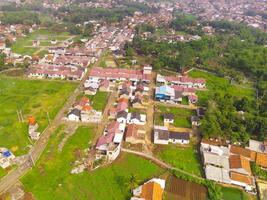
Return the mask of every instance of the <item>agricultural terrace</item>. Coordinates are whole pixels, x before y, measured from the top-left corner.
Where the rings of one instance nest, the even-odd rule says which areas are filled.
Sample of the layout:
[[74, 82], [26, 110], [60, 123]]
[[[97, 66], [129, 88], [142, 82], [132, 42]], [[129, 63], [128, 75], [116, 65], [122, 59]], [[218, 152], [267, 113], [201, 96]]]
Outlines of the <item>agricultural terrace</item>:
[[[40, 29], [31, 33], [24, 37], [18, 38], [16, 42], [11, 47], [13, 52], [24, 55], [29, 55], [38, 54], [42, 55], [44, 51], [48, 49], [50, 46], [54, 46], [51, 44], [51, 40], [57, 40], [58, 44], [64, 41], [73, 38], [66, 32], [56, 32], [51, 30], [45, 29]], [[33, 46], [33, 40], [40, 41], [40, 45], [36, 46]]]
[[201, 171], [201, 167], [202, 169], [200, 158], [198, 154], [197, 148], [196, 146], [191, 144], [190, 146], [181, 146], [170, 144], [168, 145], [158, 145], [155, 150], [155, 155], [165, 162], [175, 167], [198, 176], [201, 176], [202, 172]]
[[108, 98], [109, 94], [108, 92], [103, 92], [99, 91], [94, 95], [90, 95], [88, 96], [91, 102], [93, 108], [98, 111], [104, 111]]
[[166, 186], [165, 190], [166, 194], [165, 196], [165, 200], [206, 200], [207, 198], [207, 190], [205, 186], [191, 182], [187, 181], [177, 178], [174, 176], [169, 176], [166, 182]]
[[[130, 193], [131, 185], [135, 187], [150, 178], [157, 176], [164, 171], [154, 164], [144, 159], [129, 154], [121, 154], [120, 156], [115, 162], [108, 166], [100, 168], [90, 172], [86, 172], [76, 175], [70, 174], [74, 161], [84, 152], [83, 150], [89, 147], [90, 140], [93, 140], [96, 129], [95, 127], [82, 127], [78, 128], [75, 134], [68, 139], [63, 148], [62, 152], [58, 152], [58, 145], [64, 137], [64, 130], [61, 126], [52, 136], [44, 153], [38, 162], [36, 167], [24, 177], [22, 178], [22, 182], [27, 190], [32, 192], [35, 198], [40, 200], [55, 199], [69, 200], [76, 199], [119, 200], [130, 199]], [[134, 176], [136, 180], [134, 183], [130, 181], [131, 176]]]
[[163, 115], [166, 113], [170, 113], [174, 114], [174, 121], [173, 125], [176, 127], [191, 128], [191, 122], [190, 117], [193, 115], [195, 115], [195, 111], [193, 110], [182, 108], [171, 107], [159, 105], [160, 106], [155, 106], [155, 110], [154, 115], [155, 125], [163, 125], [164, 123]]
[[[75, 88], [76, 84], [60, 81], [29, 80], [13, 78], [1, 75], [0, 78], [0, 116], [0, 146], [10, 148], [16, 155], [20, 155], [28, 151], [27, 147], [30, 143], [28, 136], [27, 118], [30, 116], [34, 116], [36, 118], [40, 128], [37, 130], [43, 131], [48, 124], [48, 113], [51, 120], [53, 119], [70, 94]], [[24, 122], [19, 122], [17, 111], [20, 110], [23, 117]]]
[[208, 100], [213, 94], [217, 93], [221, 94], [228, 93], [235, 97], [241, 98], [246, 96], [249, 100], [253, 100], [255, 96], [255, 90], [252, 88], [252, 84], [250, 83], [240, 85], [236, 84], [231, 84], [229, 80], [206, 72], [203, 72], [198, 70], [194, 70], [190, 72], [189, 71], [189, 76], [193, 77], [194, 78], [202, 78], [206, 79], [207, 83], [207, 91], [198, 91], [197, 94], [199, 97], [199, 105], [203, 106], [204, 104], [205, 106]]

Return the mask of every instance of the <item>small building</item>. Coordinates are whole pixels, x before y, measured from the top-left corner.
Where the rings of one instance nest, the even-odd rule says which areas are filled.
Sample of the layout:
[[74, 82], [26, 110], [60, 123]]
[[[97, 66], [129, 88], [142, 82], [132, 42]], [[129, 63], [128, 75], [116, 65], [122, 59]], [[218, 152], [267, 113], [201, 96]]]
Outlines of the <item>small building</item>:
[[152, 66], [148, 65], [145, 65], [143, 68], [143, 74], [151, 74], [152, 72]]
[[123, 110], [117, 113], [117, 120], [119, 123], [123, 123], [126, 124], [127, 122], [127, 120], [128, 112], [127, 112], [124, 110]]
[[173, 124], [174, 122], [174, 114], [172, 113], [165, 113], [163, 116], [164, 120], [164, 124], [169, 124], [169, 123]]
[[169, 131], [167, 127], [163, 126], [155, 126], [154, 129], [154, 143], [157, 144], [162, 144], [166, 145], [170, 143], [175, 144], [180, 144], [184, 145], [185, 144], [189, 144], [190, 140], [190, 134], [186, 132], [181, 132]]
[[197, 103], [198, 99], [198, 96], [196, 95], [189, 95], [188, 97], [189, 103], [193, 104]]
[[198, 116], [191, 116], [191, 122], [192, 126], [200, 126], [201, 124], [200, 120]]
[[84, 90], [84, 94], [87, 95], [95, 95], [97, 93], [97, 89], [96, 89], [92, 87], [86, 87]]
[[132, 196], [131, 200], [162, 200], [165, 187], [165, 180], [156, 178], [154, 178], [133, 190], [133, 198]]
[[68, 118], [68, 120], [72, 121], [76, 121], [76, 122], [80, 121], [81, 117], [81, 110], [80, 110], [76, 108], [73, 109], [69, 112], [67, 116]]
[[129, 124], [131, 125], [128, 125], [125, 137], [125, 141], [130, 143], [132, 144], [136, 144], [141, 143], [141, 144], [145, 142], [144, 139], [144, 138], [146, 131], [144, 130], [139, 126], [134, 124]]
[[135, 113], [129, 113], [127, 117], [127, 123], [129, 124], [144, 125], [146, 124], [146, 115], [144, 114], [142, 114], [134, 112]]

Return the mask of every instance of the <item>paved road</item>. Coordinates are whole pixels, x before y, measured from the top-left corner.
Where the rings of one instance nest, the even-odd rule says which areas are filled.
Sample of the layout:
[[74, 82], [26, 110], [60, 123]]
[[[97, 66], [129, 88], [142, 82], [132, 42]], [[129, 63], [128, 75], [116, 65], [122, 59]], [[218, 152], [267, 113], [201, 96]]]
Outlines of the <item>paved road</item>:
[[[87, 78], [89, 72], [88, 71], [85, 77], [84, 75], [84, 77], [78, 86], [68, 99], [63, 107], [58, 113], [55, 118], [51, 123], [43, 132], [40, 137], [40, 139], [36, 142], [31, 150], [30, 149], [29, 155], [29, 159], [23, 164], [5, 176], [0, 180], [0, 194], [4, 193], [5, 192], [12, 186], [18, 182], [21, 177], [31, 169], [32, 165], [33, 164], [38, 160], [45, 148], [47, 144], [50, 137], [62, 122], [62, 118], [65, 117], [65, 114], [68, 110], [73, 104], [78, 96], [83, 90], [83, 85]], [[94, 64], [97, 65], [98, 62]]]

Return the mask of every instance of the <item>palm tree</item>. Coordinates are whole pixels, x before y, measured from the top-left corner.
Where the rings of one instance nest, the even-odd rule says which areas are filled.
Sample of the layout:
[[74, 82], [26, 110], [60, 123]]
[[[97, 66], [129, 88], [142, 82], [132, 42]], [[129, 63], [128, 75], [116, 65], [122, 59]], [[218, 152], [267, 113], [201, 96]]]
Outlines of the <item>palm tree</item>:
[[132, 193], [133, 189], [135, 189], [138, 185], [137, 176], [135, 174], [131, 174], [131, 175], [129, 179], [129, 183], [131, 191]]

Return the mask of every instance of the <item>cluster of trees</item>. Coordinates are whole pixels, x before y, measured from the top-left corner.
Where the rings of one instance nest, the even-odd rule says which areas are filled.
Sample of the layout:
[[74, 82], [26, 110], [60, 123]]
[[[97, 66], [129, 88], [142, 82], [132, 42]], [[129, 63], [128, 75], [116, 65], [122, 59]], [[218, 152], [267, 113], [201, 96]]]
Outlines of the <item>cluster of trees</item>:
[[198, 25], [196, 17], [192, 15], [181, 13], [177, 13], [175, 19], [170, 23], [170, 27], [177, 31], [181, 31], [189, 34], [196, 35], [203, 35], [202, 27]]
[[123, 7], [119, 8], [113, 8], [109, 9], [101, 8], [82, 8], [77, 6], [65, 7], [61, 8], [58, 13], [69, 13], [63, 17], [63, 21], [73, 23], [75, 24], [82, 23], [86, 21], [97, 19], [97, 20], [101, 19], [108, 22], [116, 22], [120, 21], [126, 16], [131, 16], [136, 11], [140, 11], [144, 13], [147, 13], [152, 11], [150, 7], [146, 6], [145, 4], [133, 2], [131, 3], [127, 2], [123, 2], [121, 6]]
[[40, 21], [39, 16], [36, 12], [24, 11], [12, 11], [8, 12], [4, 12], [3, 15], [3, 16], [0, 17], [1, 22], [4, 24], [23, 24], [27, 25], [40, 24]]
[[[234, 141], [240, 141], [247, 142], [251, 133], [256, 135], [260, 139], [264, 139], [266, 131], [267, 125], [266, 119], [267, 115], [267, 69], [266, 65], [267, 61], [267, 50], [265, 46], [267, 39], [267, 34], [258, 30], [243, 26], [245, 25], [221, 21], [223, 22], [213, 22], [209, 23], [218, 31], [214, 36], [203, 36], [200, 40], [188, 42], [177, 42], [173, 43], [163, 42], [157, 42], [156, 38], [152, 38], [145, 40], [138, 36], [135, 37], [131, 45], [126, 45], [126, 52], [132, 52], [133, 48], [136, 53], [151, 57], [153, 61], [152, 65], [156, 69], [164, 68], [168, 67], [176, 71], [180, 71], [186, 67], [195, 67], [215, 72], [220, 75], [230, 77], [236, 81], [241, 83], [245, 76], [254, 82], [257, 93], [255, 102], [248, 101], [247, 99], [235, 99], [229, 95], [221, 97], [219, 95], [214, 97], [212, 102], [209, 103], [207, 115], [203, 121], [202, 130], [206, 137], [213, 136], [222, 137], [226, 137]], [[181, 27], [191, 26], [193, 22], [190, 20], [185, 20], [181, 16]], [[241, 110], [246, 113], [245, 120], [236, 113]]]
[[81, 35], [85, 37], [90, 37], [92, 34], [94, 30], [94, 25], [91, 23], [89, 23], [83, 26], [77, 26], [73, 24], [67, 24], [68, 31], [72, 34], [75, 35]]
[[[262, 116], [257, 115], [256, 111], [253, 106], [254, 106], [253, 102], [252, 102], [245, 98], [237, 99], [228, 94], [222, 95], [216, 93], [211, 99], [208, 103], [208, 107], [205, 115], [202, 121], [201, 130], [204, 137], [217, 137], [223, 139], [229, 139], [233, 142], [243, 142], [243, 145], [247, 143], [250, 137], [250, 133], [254, 134], [260, 139], [264, 138], [265, 130], [265, 125], [266, 121]], [[244, 111], [243, 113], [237, 111]]]

